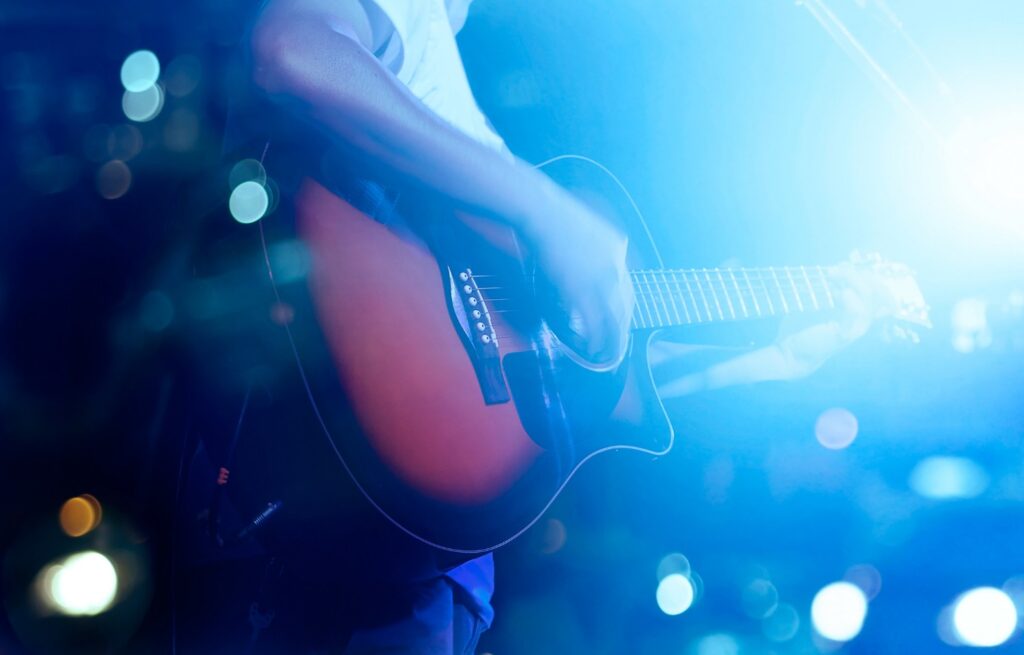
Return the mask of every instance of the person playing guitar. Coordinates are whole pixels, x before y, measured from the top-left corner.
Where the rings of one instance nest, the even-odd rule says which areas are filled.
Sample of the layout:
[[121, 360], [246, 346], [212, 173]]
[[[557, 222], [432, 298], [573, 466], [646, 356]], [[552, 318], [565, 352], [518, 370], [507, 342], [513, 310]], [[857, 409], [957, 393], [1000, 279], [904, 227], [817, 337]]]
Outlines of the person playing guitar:
[[[514, 233], [514, 247], [529, 254], [534, 278], [546, 282], [563, 317], [559, 338], [573, 345], [574, 356], [587, 370], [616, 370], [631, 353], [631, 327], [645, 291], [627, 265], [628, 239], [622, 230], [536, 168], [512, 155], [476, 104], [454, 38], [464, 24], [471, 0], [269, 0], [263, 4], [245, 42], [247, 83], [251, 94], [276, 112], [292, 140], [319, 153], [295, 171], [274, 163], [272, 156], [263, 161], [271, 178], [301, 177], [282, 198], [294, 208], [298, 233], [312, 255], [311, 287], [330, 350], [339, 359], [348, 338], [331, 301], [339, 285], [352, 284], [351, 274], [332, 279], [331, 266], [361, 256], [373, 266], [400, 268], [414, 258], [350, 247], [361, 236], [342, 219], [354, 205], [375, 221], [354, 224], [370, 235], [382, 225], [396, 232], [435, 229], [406, 210], [396, 222], [395, 197], [372, 185], [352, 184], [353, 177], [367, 178], [450, 209], [450, 217], [438, 229], [457, 229], [489, 244], [496, 230]], [[345, 653], [471, 653], [492, 619], [493, 565], [489, 547], [451, 548], [463, 557], [437, 559], [420, 541], [390, 534], [379, 548], [369, 536], [347, 541], [343, 557], [358, 562], [323, 575], [339, 582], [317, 600], [335, 637], [329, 644]], [[690, 347], [656, 339], [649, 351], [661, 395], [680, 395], [737, 384], [799, 378], [815, 371], [827, 358], [865, 333], [875, 316], [870, 289], [842, 265], [831, 273], [848, 281], [833, 295], [825, 283], [833, 310], [822, 321], [699, 372], [679, 375], [673, 362]], [[452, 271], [451, 294], [458, 296], [464, 283], [469, 302], [452, 310], [470, 334], [479, 325], [484, 352], [502, 337], [484, 327], [479, 279], [470, 269], [442, 266]], [[291, 652], [312, 647], [315, 619], [301, 618]], [[712, 304], [683, 304], [661, 295], [664, 311], [714, 314]], [[487, 403], [509, 406], [501, 383], [492, 386]], [[746, 305], [759, 298], [748, 278], [749, 295], [724, 296], [734, 314], [731, 297]], [[427, 425], [409, 423], [403, 429], [413, 443]], [[365, 307], [370, 311], [389, 300], [383, 291]], [[445, 478], [439, 497], [459, 483]], [[259, 114], [250, 124], [269, 122], [269, 114]], [[478, 369], [482, 385], [495, 374]], [[400, 533], [392, 524], [383, 526], [382, 533]], [[654, 323], [650, 307], [642, 321]], [[355, 528], [347, 534], [377, 534]], [[388, 327], [378, 320], [384, 342]]]

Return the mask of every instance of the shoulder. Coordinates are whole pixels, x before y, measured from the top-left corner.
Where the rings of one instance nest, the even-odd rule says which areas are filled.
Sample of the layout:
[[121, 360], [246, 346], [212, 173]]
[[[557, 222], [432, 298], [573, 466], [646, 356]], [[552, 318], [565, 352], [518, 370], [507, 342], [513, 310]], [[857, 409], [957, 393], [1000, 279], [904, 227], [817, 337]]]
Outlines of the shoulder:
[[336, 32], [349, 37], [358, 42], [368, 49], [372, 49], [374, 44], [373, 28], [370, 16], [362, 0], [268, 0], [256, 18], [253, 31], [254, 45], [259, 45], [259, 39], [279, 37], [285, 30], [290, 33], [298, 29], [308, 29], [311, 24], [326, 26]]

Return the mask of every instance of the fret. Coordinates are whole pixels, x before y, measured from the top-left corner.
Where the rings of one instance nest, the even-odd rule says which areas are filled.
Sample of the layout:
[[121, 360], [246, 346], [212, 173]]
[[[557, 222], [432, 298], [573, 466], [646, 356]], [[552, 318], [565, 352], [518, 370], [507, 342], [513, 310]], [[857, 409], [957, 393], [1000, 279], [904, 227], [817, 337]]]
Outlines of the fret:
[[[635, 285], [636, 292], [635, 295], [639, 300], [638, 306], [642, 303], [644, 311], [646, 312], [645, 327], [653, 327], [653, 316], [647, 301], [646, 294], [642, 289]], [[636, 281], [636, 275], [634, 275], [634, 280]]]
[[723, 290], [731, 316], [731, 318], [735, 320], [737, 317], [723, 277], [720, 269], [716, 268], [715, 270], [717, 274], [718, 278], [721, 283]]
[[830, 308], [835, 308], [835, 304], [827, 279], [821, 266], [817, 266], [818, 273], [823, 283]]
[[669, 309], [669, 301], [671, 298], [671, 294], [668, 294], [668, 299], [666, 299], [666, 294], [667, 290], [657, 279], [656, 271], [652, 270], [651, 275], [653, 280], [653, 284], [657, 287], [659, 297], [663, 311], [665, 325], [672, 325], [673, 321]]
[[636, 328], [647, 328], [646, 322], [644, 320], [643, 315], [641, 311], [639, 303], [635, 301], [634, 304], [634, 315], [633, 322]]
[[783, 267], [789, 280], [791, 286], [794, 292], [798, 308], [798, 311], [802, 312], [804, 311], [804, 307], [798, 291], [792, 276], [791, 271], [789, 267]]
[[668, 293], [668, 296], [671, 302], [672, 308], [675, 315], [675, 324], [678, 325], [682, 324], [682, 320], [677, 307], [674, 295], [668, 285], [668, 281], [666, 277], [664, 269], [661, 269], [660, 272], [662, 280]]
[[783, 290], [779, 281], [778, 277], [774, 268], [769, 267], [768, 271], [770, 271], [775, 282], [777, 288], [780, 295], [780, 299], [782, 303], [784, 314], [789, 314], [789, 309], [788, 304], [784, 296]]
[[[657, 304], [657, 299], [655, 298], [653, 293], [650, 293], [650, 299], [651, 305], [654, 307], [655, 313], [658, 323], [658, 327], [664, 326], [664, 322]], [[643, 271], [644, 280], [648, 288], [648, 292], [651, 292], [652, 286], [647, 277], [647, 271]]]
[[[757, 316], [760, 317], [762, 316], [759, 304], [756, 293], [750, 281], [748, 273], [746, 269], [742, 269], [742, 273], [745, 281], [750, 291]], [[771, 312], [774, 314], [774, 311]]]
[[800, 266], [800, 269], [809, 290], [814, 310], [817, 311], [819, 308], [819, 304], [810, 279], [804, 266]]
[[682, 303], [687, 324], [693, 322], [690, 316], [685, 297], [679, 284], [677, 276], [675, 271], [671, 271], [672, 275], [672, 279], [675, 286], [679, 294], [680, 299]]
[[[698, 322], [703, 322], [696, 301], [696, 299], [685, 271], [682, 271], [683, 278], [693, 303], [695, 311], [698, 317]], [[700, 286], [696, 276], [696, 271], [694, 271], [695, 282], [698, 282], [698, 288], [701, 292], [703, 303], [707, 313], [707, 320], [711, 321], [712, 318], [710, 308], [708, 304], [706, 296]]]
[[744, 317], [745, 318], [749, 318], [749, 313], [737, 280], [732, 269], [727, 269], [733, 285], [736, 291]]
[[[703, 270], [704, 276], [708, 283], [708, 290], [711, 294], [716, 306], [720, 320], [724, 320], [724, 315], [718, 297], [713, 288], [710, 276], [709, 277], [708, 269], [704, 268]], [[702, 295], [705, 293], [698, 279], [698, 285], [701, 290]], [[706, 297], [705, 299], [705, 304], [707, 304]], [[709, 317], [710, 315], [710, 306], [709, 308]]]

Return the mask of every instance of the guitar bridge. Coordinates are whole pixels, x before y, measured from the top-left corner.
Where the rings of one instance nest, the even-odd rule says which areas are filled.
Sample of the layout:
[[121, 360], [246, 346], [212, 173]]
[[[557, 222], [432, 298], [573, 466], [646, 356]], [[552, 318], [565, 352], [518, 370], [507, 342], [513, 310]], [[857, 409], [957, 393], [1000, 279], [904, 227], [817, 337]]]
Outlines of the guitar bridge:
[[477, 376], [485, 403], [489, 405], [509, 402], [511, 398], [501, 366], [501, 358], [498, 341], [488, 305], [476, 281], [470, 268], [466, 267], [457, 272], [448, 267], [450, 305], [461, 330], [461, 335]]

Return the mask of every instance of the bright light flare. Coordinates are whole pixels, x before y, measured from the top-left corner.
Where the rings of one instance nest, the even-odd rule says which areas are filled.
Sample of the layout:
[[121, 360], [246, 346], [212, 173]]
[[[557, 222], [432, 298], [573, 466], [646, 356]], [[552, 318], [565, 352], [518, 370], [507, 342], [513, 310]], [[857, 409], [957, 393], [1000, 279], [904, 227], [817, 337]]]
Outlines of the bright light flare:
[[102, 509], [98, 500], [90, 494], [84, 494], [68, 500], [63, 504], [59, 513], [59, 520], [62, 530], [71, 537], [81, 537], [90, 532], [98, 526], [102, 519]]
[[679, 573], [673, 573], [662, 579], [657, 588], [656, 597], [659, 608], [667, 615], [674, 616], [684, 613], [691, 606], [694, 600], [694, 588], [689, 578]]
[[980, 647], [994, 647], [1002, 644], [1012, 636], [1017, 627], [1017, 610], [1012, 600], [1004, 591], [991, 587], [979, 587], [964, 593], [956, 602], [953, 612], [953, 625], [957, 638], [966, 645]]
[[980, 123], [970, 122], [963, 125], [948, 142], [947, 153], [950, 174], [954, 186], [966, 207], [973, 209], [981, 208], [999, 213], [1024, 211], [1024, 124], [1018, 119], [1013, 121], [994, 119]]
[[917, 494], [926, 498], [939, 499], [975, 498], [983, 493], [989, 485], [989, 476], [979, 464], [968, 458], [944, 456], [932, 456], [924, 459], [915, 466], [910, 475], [909, 485]]
[[160, 65], [159, 60], [153, 52], [148, 50], [139, 50], [128, 55], [122, 64], [120, 72], [120, 79], [126, 91], [138, 93], [154, 86], [160, 76]]
[[860, 633], [867, 613], [867, 598], [860, 588], [850, 582], [835, 582], [821, 589], [813, 599], [811, 610], [812, 622], [816, 631], [825, 638], [837, 642], [850, 641]]
[[118, 585], [118, 576], [112, 563], [107, 557], [96, 551], [82, 551], [48, 566], [37, 577], [37, 592], [45, 605], [60, 613], [71, 616], [95, 616], [107, 610], [112, 605], [117, 593]]
[[819, 443], [826, 448], [834, 450], [844, 449], [853, 443], [857, 435], [859, 426], [856, 416], [847, 409], [837, 407], [826, 410], [817, 418], [815, 425], [815, 436]]
[[239, 184], [234, 188], [229, 198], [229, 209], [232, 216], [237, 222], [244, 224], [254, 223], [264, 216], [270, 205], [269, 195], [266, 189], [261, 183], [254, 181], [247, 181]]
[[122, 109], [127, 118], [136, 122], [147, 122], [155, 118], [161, 111], [164, 101], [163, 91], [159, 85], [152, 85], [138, 92], [129, 90], [125, 91], [122, 97]]

